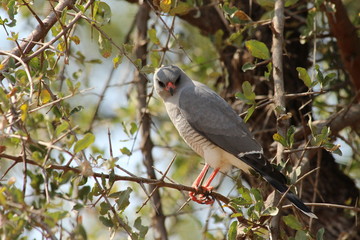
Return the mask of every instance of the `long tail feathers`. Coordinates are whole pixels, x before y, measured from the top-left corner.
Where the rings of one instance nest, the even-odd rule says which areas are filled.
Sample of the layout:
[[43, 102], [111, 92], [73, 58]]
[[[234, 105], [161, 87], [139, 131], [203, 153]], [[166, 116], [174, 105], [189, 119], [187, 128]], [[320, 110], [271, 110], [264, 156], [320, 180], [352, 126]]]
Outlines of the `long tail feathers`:
[[[255, 154], [250, 154], [241, 157], [241, 159], [253, 168], [262, 175], [262, 177], [281, 193], [285, 193], [288, 189], [286, 185], [286, 178], [281, 172], [276, 169], [265, 159], [263, 155]], [[301, 199], [296, 196], [293, 192], [289, 191], [286, 194], [287, 199], [296, 207], [306, 215], [312, 218], [317, 218], [317, 216], [305, 205]]]

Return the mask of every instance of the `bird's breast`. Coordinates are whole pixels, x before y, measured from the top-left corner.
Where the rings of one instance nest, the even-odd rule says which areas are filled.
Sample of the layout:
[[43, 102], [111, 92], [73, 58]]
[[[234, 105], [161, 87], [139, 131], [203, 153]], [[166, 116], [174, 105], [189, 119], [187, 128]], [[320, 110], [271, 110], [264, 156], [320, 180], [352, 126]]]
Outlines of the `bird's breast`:
[[171, 120], [181, 136], [190, 147], [198, 154], [203, 157], [204, 157], [204, 149], [207, 148], [215, 147], [215, 145], [213, 144], [203, 136], [196, 131], [191, 126], [183, 116], [178, 108], [174, 105], [170, 103], [169, 102], [166, 106], [168, 113], [169, 116]]

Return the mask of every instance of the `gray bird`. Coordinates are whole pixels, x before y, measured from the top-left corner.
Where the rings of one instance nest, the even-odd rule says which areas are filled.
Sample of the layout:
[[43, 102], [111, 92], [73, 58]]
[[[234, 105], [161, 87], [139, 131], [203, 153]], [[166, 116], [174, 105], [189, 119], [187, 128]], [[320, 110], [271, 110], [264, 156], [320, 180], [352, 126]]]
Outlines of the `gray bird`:
[[[154, 75], [154, 86], [157, 93], [164, 101], [168, 115], [181, 136], [190, 147], [205, 160], [205, 165], [199, 176], [196, 179], [192, 186], [197, 189], [201, 188], [205, 192], [210, 192], [213, 188], [209, 185], [219, 171], [226, 172], [233, 166], [237, 167], [246, 173], [250, 173], [251, 170], [255, 170], [268, 182], [281, 193], [285, 193], [288, 189], [285, 176], [271, 165], [264, 156], [262, 147], [255, 139], [243, 121], [223, 98], [202, 83], [194, 81], [187, 76], [183, 70], [176, 66], [171, 65], [159, 68]], [[299, 209], [304, 213], [313, 218], [317, 218], [304, 203], [293, 193], [288, 190], [286, 197]], [[188, 193], [193, 201], [203, 204], [212, 204], [214, 200], [207, 194], [202, 194], [198, 196], [193, 192]], [[214, 170], [206, 182], [200, 186], [210, 166]]]

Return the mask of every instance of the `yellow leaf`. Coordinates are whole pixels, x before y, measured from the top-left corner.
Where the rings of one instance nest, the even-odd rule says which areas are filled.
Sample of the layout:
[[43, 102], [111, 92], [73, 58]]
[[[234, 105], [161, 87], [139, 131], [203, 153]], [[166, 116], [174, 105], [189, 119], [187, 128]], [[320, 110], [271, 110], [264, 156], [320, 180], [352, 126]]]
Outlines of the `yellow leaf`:
[[47, 103], [51, 100], [51, 96], [49, 92], [45, 89], [41, 91], [40, 96], [41, 101], [43, 104]]
[[26, 104], [24, 104], [20, 107], [21, 111], [21, 120], [24, 121], [26, 120], [28, 112], [27, 113], [28, 107], [28, 105]]
[[170, 11], [171, 5], [171, 0], [161, 0], [160, 5], [161, 10], [166, 13], [168, 13]]
[[79, 37], [75, 35], [75, 36], [70, 37], [70, 38], [76, 45], [80, 44], [80, 38]]

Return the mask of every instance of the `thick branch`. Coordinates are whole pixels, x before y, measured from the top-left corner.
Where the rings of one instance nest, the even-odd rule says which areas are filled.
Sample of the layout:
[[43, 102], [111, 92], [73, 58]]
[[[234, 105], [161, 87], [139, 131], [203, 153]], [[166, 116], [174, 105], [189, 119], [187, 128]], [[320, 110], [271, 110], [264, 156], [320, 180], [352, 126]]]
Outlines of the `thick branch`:
[[[142, 139], [141, 140], [141, 151], [143, 155], [143, 162], [146, 167], [147, 175], [152, 179], [156, 179], [154, 168], [154, 160], [152, 155], [153, 143], [150, 137], [151, 123], [150, 114], [146, 111], [148, 102], [147, 93], [147, 79], [138, 71], [136, 71], [135, 79], [137, 90], [138, 107], [139, 117], [141, 120], [141, 128], [140, 130]], [[147, 46], [147, 26], [150, 12], [150, 8], [146, 2], [140, 5], [136, 18], [136, 25], [137, 33], [135, 41], [135, 53], [137, 58], [142, 60], [142, 66], [146, 66]], [[165, 216], [163, 212], [160, 193], [159, 189], [155, 185], [150, 185], [149, 190], [150, 192], [154, 192], [152, 199], [154, 204], [155, 212], [153, 219], [153, 223], [155, 230], [155, 238], [164, 240], [168, 239], [165, 223]]]
[[327, 17], [330, 25], [331, 31], [334, 36], [337, 40], [337, 44], [339, 48], [341, 57], [345, 68], [349, 74], [357, 90], [360, 91], [360, 40], [357, 33], [357, 29], [355, 27], [351, 22], [349, 18], [345, 8], [341, 0], [331, 0], [329, 1], [335, 5], [335, 13], [331, 12], [326, 12]]
[[[284, 13], [284, 0], [276, 0], [274, 10], [274, 17], [272, 21], [273, 32], [272, 35], [272, 58], [273, 68], [272, 73], [274, 84], [274, 102], [276, 107], [275, 111], [277, 119], [277, 130], [280, 135], [285, 136], [287, 125], [287, 121], [282, 116], [286, 113], [285, 108], [285, 92], [284, 88], [283, 67], [283, 49]], [[270, 227], [272, 239], [279, 239], [279, 223], [281, 214], [279, 214], [271, 220]], [[277, 162], [279, 163], [282, 161], [284, 148], [279, 142], [277, 145]], [[279, 201], [279, 194], [275, 193], [274, 197], [274, 201], [277, 202]]]

